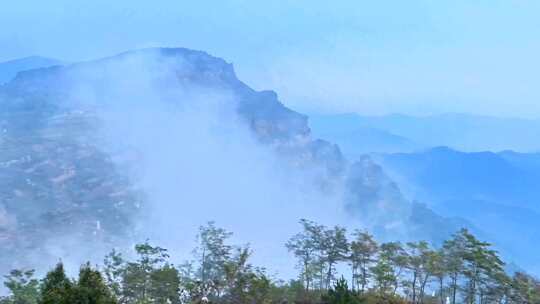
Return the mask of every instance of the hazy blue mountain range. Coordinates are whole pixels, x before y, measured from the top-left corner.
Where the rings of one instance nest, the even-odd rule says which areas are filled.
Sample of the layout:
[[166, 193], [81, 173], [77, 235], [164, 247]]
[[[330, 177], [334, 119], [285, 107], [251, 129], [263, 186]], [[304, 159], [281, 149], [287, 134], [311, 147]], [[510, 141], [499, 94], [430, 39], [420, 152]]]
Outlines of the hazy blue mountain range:
[[314, 133], [319, 137], [328, 139], [338, 144], [342, 150], [349, 158], [356, 159], [362, 155], [374, 152], [384, 153], [403, 152], [410, 152], [418, 150], [423, 147], [409, 139], [384, 130], [365, 126], [357, 126], [345, 127], [338, 124], [334, 125], [333, 123], [326, 120], [328, 118], [314, 117], [309, 117], [309, 124]]
[[[523, 152], [533, 152], [540, 151], [540, 121], [534, 120], [503, 118], [462, 114], [449, 114], [419, 117], [397, 114], [382, 116], [365, 116], [354, 114], [338, 114], [336, 115], [321, 115], [310, 118], [310, 125], [316, 135], [324, 135], [328, 139], [339, 143], [348, 142], [343, 147], [344, 154], [355, 156], [360, 153], [369, 152], [411, 152], [430, 147], [447, 146], [457, 150], [470, 152], [483, 151], [496, 151], [511, 150]], [[368, 133], [368, 140], [364, 145], [356, 134]]]
[[28, 70], [41, 68], [53, 66], [62, 64], [62, 62], [58, 60], [54, 59], [37, 56], [30, 56], [32, 57], [27, 57], [8, 61], [4, 62], [0, 62], [0, 85], [10, 81], [20, 72]]
[[[381, 236], [440, 240], [462, 226], [473, 226], [462, 220], [442, 217], [421, 204], [414, 204], [404, 198], [399, 188], [380, 167], [367, 156], [352, 164], [342, 156], [339, 147], [312, 134], [306, 116], [286, 108], [272, 91], [255, 91], [236, 78], [232, 64], [203, 52], [186, 49], [159, 49], [155, 48], [128, 52], [100, 60], [23, 71], [0, 89], [0, 145], [0, 239], [4, 255], [32, 259], [31, 252], [73, 252], [68, 249], [82, 241], [92, 245], [77, 253], [81, 255], [95, 253], [99, 248], [128, 243], [140, 230], [138, 219], [149, 195], [135, 183], [123, 166], [137, 164], [141, 151], [126, 146], [115, 152], [108, 149], [104, 135], [134, 125], [142, 134], [117, 134], [115, 139], [120, 142], [130, 135], [136, 146], [143, 137], [165, 141], [175, 152], [165, 150], [156, 154], [165, 165], [163, 175], [158, 171], [154, 177], [166, 184], [183, 177], [167, 167], [174, 168], [175, 163], [166, 164], [167, 160], [190, 163], [181, 156], [203, 158], [208, 154], [207, 165], [203, 162], [184, 173], [192, 187], [206, 189], [210, 194], [213, 187], [228, 192], [226, 185], [192, 183], [197, 177], [213, 178], [212, 170], [228, 167], [227, 161], [236, 161], [235, 152], [248, 161], [254, 152], [253, 167], [246, 167], [246, 175], [258, 170], [256, 164], [261, 159], [275, 159], [263, 155], [274, 153], [281, 165], [287, 168], [290, 182], [317, 189], [324, 197], [343, 190], [342, 202], [334, 201], [334, 210], [345, 204], [352, 218], [376, 228]], [[227, 142], [235, 140], [234, 129], [219, 124], [208, 131], [222, 135], [210, 140], [225, 140], [222, 147], [205, 142], [205, 130], [200, 130], [199, 123], [214, 125], [213, 120], [231, 116], [227, 110], [232, 108], [239, 118], [239, 122], [261, 145], [244, 152], [244, 145], [232, 149]], [[146, 111], [159, 102], [165, 107], [195, 108], [216, 114], [181, 118], [195, 124], [183, 123], [184, 129], [167, 128], [159, 124], [177, 124], [173, 121], [146, 116]], [[102, 114], [104, 108], [114, 109], [121, 119], [115, 130], [103, 130], [107, 116]], [[249, 204], [255, 204], [266, 195], [267, 187], [263, 184], [258, 186], [261, 190]], [[149, 153], [155, 153], [150, 143], [139, 146]], [[197, 139], [200, 132], [204, 142], [189, 142]], [[226, 176], [227, 172], [214, 172], [219, 176]], [[154, 128], [161, 133], [148, 135]], [[203, 148], [199, 151], [192, 151], [192, 146]], [[173, 184], [168, 187], [178, 188], [181, 184]], [[122, 113], [140, 115], [135, 118]], [[279, 192], [283, 185], [275, 185]]]
[[427, 202], [429, 207], [441, 214], [463, 218], [475, 224], [480, 230], [493, 232], [492, 238], [510, 250], [515, 257], [533, 264], [540, 251], [530, 248], [530, 244], [534, 244], [540, 241], [540, 189], [540, 153], [520, 153], [505, 151], [497, 153], [487, 152], [466, 153], [443, 147], [438, 147], [415, 153], [380, 154], [376, 156], [378, 162], [401, 187], [409, 199]]

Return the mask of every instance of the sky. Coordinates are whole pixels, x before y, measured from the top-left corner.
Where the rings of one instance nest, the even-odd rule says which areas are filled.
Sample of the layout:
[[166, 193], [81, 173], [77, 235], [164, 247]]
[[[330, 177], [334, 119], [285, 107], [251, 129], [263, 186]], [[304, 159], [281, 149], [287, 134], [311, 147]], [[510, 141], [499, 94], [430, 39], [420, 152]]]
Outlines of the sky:
[[107, 56], [131, 49], [155, 46], [182, 47], [202, 50], [233, 63], [240, 79], [256, 89], [274, 89], [287, 106], [308, 113], [354, 112], [372, 115], [399, 113], [422, 115], [455, 112], [511, 117], [540, 118], [539, 54], [540, 2], [531, 0], [464, 0], [442, 1], [414, 0], [407, 1], [319, 0], [260, 1], [256, 0], [185, 1], [181, 0], [129, 1], [20, 0], [3, 2], [0, 9], [0, 61], [33, 55], [52, 57], [71, 62]]

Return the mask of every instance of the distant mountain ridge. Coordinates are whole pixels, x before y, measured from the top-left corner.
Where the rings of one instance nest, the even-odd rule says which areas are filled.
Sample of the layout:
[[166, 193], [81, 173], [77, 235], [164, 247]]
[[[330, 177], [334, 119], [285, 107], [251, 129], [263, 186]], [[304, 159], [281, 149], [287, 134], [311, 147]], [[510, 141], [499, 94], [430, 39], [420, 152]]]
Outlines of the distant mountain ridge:
[[[464, 114], [445, 114], [420, 117], [398, 114], [379, 116], [366, 116], [351, 113], [347, 114], [325, 115], [316, 117], [314, 132], [324, 134], [334, 134], [338, 137], [342, 134], [348, 134], [360, 129], [370, 128], [389, 133], [414, 143], [415, 147], [410, 147], [410, 143], [402, 144], [399, 140], [394, 141], [395, 147], [392, 151], [385, 151], [376, 145], [371, 148], [367, 147], [368, 152], [410, 152], [424, 148], [440, 146], [447, 146], [457, 150], [471, 152], [512, 150], [522, 152], [535, 152], [540, 151], [540, 120], [536, 120], [512, 118], [502, 118]], [[329, 137], [331, 141], [333, 136]]]
[[6, 83], [15, 78], [18, 73], [24, 71], [59, 65], [64, 64], [59, 60], [38, 56], [31, 56], [23, 58], [16, 59], [4, 62], [0, 62], [0, 85]]
[[361, 155], [375, 152], [380, 153], [409, 152], [419, 150], [423, 148], [423, 146], [407, 138], [382, 129], [377, 128], [367, 125], [358, 124], [354, 117], [340, 116], [339, 117], [314, 115], [309, 117], [309, 125], [313, 133], [318, 137], [325, 138], [338, 144], [346, 155], [352, 159], [358, 159]]
[[[425, 186], [428, 191], [438, 197], [451, 198], [480, 198], [488, 200], [496, 200], [505, 204], [523, 207], [540, 209], [536, 203], [540, 196], [540, 190], [537, 186], [540, 178], [540, 168], [529, 165], [538, 161], [538, 154], [515, 153], [506, 151], [498, 153], [488, 152], [462, 152], [445, 147], [437, 147], [420, 152], [412, 153], [381, 154], [380, 158], [390, 172], [395, 172], [395, 178], [404, 179], [403, 184], [408, 180]], [[433, 197], [428, 196], [421, 199], [429, 200]]]
[[491, 238], [501, 245], [527, 265], [535, 265], [534, 272], [540, 271], [539, 265], [536, 265], [535, 258], [540, 252], [529, 245], [540, 241], [540, 188], [538, 187], [540, 179], [540, 155], [536, 153], [520, 153], [509, 151], [497, 152], [476, 152], [470, 153], [457, 151], [446, 147], [438, 147], [419, 152], [411, 153], [377, 154], [375, 159], [402, 188], [408, 199], [427, 202], [429, 207], [441, 214], [463, 218], [474, 223], [482, 230], [492, 234]]

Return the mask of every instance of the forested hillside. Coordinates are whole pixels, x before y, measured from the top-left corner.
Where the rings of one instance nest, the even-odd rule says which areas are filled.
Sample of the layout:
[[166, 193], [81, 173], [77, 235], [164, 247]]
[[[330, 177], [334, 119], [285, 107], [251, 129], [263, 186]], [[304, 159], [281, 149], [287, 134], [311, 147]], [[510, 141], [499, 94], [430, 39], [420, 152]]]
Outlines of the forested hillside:
[[15, 269], [7, 274], [5, 285], [10, 291], [10, 295], [0, 300], [2, 304], [50, 304], [178, 303], [211, 303], [252, 304], [267, 303], [338, 304], [373, 303], [480, 303], [538, 303], [540, 299], [540, 283], [531, 276], [521, 272], [509, 273], [505, 271], [505, 264], [490, 244], [479, 240], [465, 228], [457, 232], [439, 247], [434, 247], [424, 241], [403, 243], [394, 241], [379, 243], [369, 232], [357, 230], [350, 232], [339, 226], [329, 227], [307, 220], [300, 220], [302, 231], [291, 237], [285, 246], [297, 262], [298, 277], [286, 282], [272, 275], [272, 270], [258, 267], [251, 262], [251, 256], [257, 254], [247, 245], [235, 245], [230, 242], [232, 234], [211, 222], [199, 229], [196, 247], [190, 260], [178, 265], [170, 263], [170, 257], [176, 253], [147, 242], [135, 246], [132, 252], [113, 251], [105, 257], [103, 263], [95, 266], [88, 263], [82, 265], [77, 278], [69, 278], [61, 262], [55, 266], [41, 279], [36, 278], [33, 269]]

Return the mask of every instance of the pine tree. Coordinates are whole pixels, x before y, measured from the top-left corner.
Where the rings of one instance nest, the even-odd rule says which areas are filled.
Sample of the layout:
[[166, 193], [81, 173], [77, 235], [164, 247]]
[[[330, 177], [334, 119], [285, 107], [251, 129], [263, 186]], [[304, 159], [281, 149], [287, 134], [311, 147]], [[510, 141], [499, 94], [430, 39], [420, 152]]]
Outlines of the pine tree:
[[412, 275], [412, 278], [409, 284], [412, 290], [412, 302], [415, 303], [419, 302], [422, 303], [423, 301], [426, 285], [429, 279], [433, 274], [430, 266], [434, 257], [434, 253], [430, 248], [428, 243], [424, 241], [412, 242], [407, 243], [408, 253], [408, 260], [407, 267]]
[[491, 284], [497, 284], [497, 275], [503, 272], [504, 263], [499, 257], [496, 251], [491, 249], [491, 244], [480, 241], [466, 229], [462, 229], [459, 233], [465, 241], [465, 251], [463, 256], [464, 262], [463, 276], [467, 279], [466, 286], [464, 286], [465, 294], [465, 301], [470, 304], [474, 304], [479, 299], [480, 303], [483, 303], [484, 297]]
[[77, 283], [72, 290], [72, 304], [116, 304], [117, 302], [111, 291], [105, 282], [100, 272], [94, 269], [87, 263], [81, 267]]
[[317, 240], [312, 237], [311, 231], [311, 227], [316, 225], [312, 222], [303, 219], [299, 222], [303, 225], [303, 231], [293, 236], [286, 244], [287, 249], [297, 257], [298, 261], [298, 266], [301, 270], [300, 276], [306, 291], [308, 291], [314, 287], [313, 285], [314, 277], [316, 274], [316, 270], [315, 264], [317, 260]]
[[407, 253], [400, 242], [388, 242], [381, 244], [379, 252], [379, 261], [383, 260], [385, 265], [386, 264], [389, 266], [392, 273], [391, 275], [393, 279], [391, 283], [393, 286], [392, 294], [395, 295], [397, 292], [400, 286], [405, 269], [406, 270], [409, 261]]
[[37, 303], [42, 304], [73, 304], [72, 300], [73, 282], [66, 276], [64, 268], [62, 263], [58, 263], [52, 271], [48, 272], [42, 283], [40, 301]]
[[370, 269], [373, 274], [375, 290], [382, 296], [388, 295], [393, 290], [392, 286], [397, 280], [394, 270], [387, 256], [381, 255], [378, 260], [376, 264]]
[[460, 279], [464, 270], [464, 259], [466, 248], [466, 241], [462, 234], [456, 232], [451, 239], [445, 241], [443, 245], [442, 252], [443, 253], [445, 269], [447, 273], [450, 280], [449, 285], [451, 304], [456, 304], [457, 298], [457, 291], [458, 293]]
[[329, 288], [331, 283], [334, 278], [334, 274], [335, 266], [338, 262], [343, 261], [347, 259], [349, 250], [349, 246], [346, 235], [346, 229], [342, 227], [337, 226], [332, 229], [328, 229], [324, 231], [324, 236], [322, 244], [325, 254], [323, 259], [326, 263], [326, 281], [325, 285], [327, 289]]
[[376, 255], [378, 251], [378, 246], [372, 235], [367, 232], [356, 231], [353, 235], [354, 239], [351, 243], [350, 248], [351, 251], [350, 256], [350, 260], [352, 268], [353, 279], [352, 277], [353, 290], [356, 286], [362, 294], [365, 292], [366, 288], [369, 283], [369, 279], [371, 275], [369, 270], [370, 268], [376, 260]]
[[333, 287], [333, 288], [329, 289], [327, 293], [322, 299], [324, 304], [359, 304], [360, 302], [358, 298], [349, 290], [348, 285], [346, 280], [343, 277], [337, 281]]

